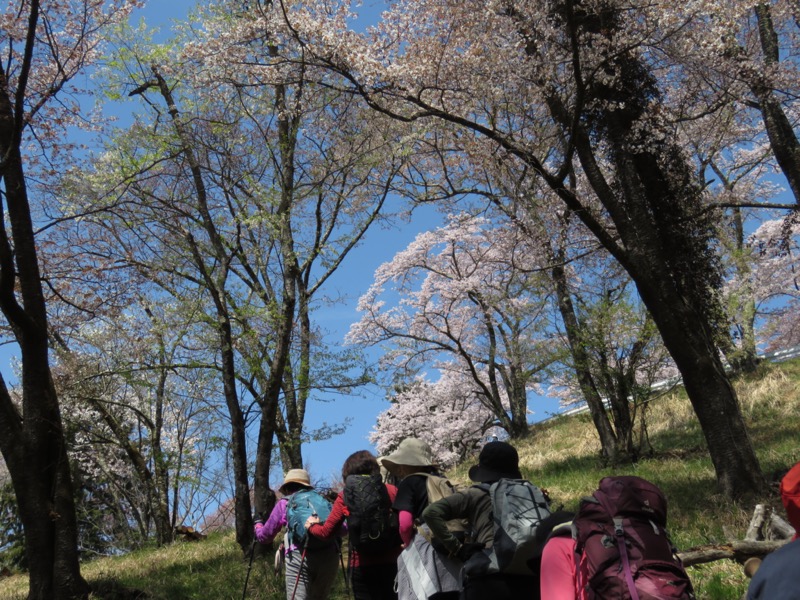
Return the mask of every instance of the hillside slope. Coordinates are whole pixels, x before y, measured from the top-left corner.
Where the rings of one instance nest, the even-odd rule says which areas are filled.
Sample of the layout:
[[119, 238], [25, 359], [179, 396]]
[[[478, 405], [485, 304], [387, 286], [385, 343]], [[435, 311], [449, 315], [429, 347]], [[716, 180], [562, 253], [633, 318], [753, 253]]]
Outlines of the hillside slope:
[[[598, 460], [599, 445], [588, 415], [554, 419], [533, 427], [530, 437], [517, 443], [524, 475], [549, 491], [554, 503], [574, 510], [581, 497], [593, 491], [601, 477], [611, 474], [634, 474], [653, 481], [663, 489], [670, 503], [670, 532], [679, 549], [743, 538], [756, 501], [763, 501], [783, 511], [776, 491], [767, 497], [732, 503], [716, 492], [714, 472], [690, 406], [681, 389], [652, 401], [647, 411], [648, 432], [656, 455], [633, 465], [603, 469]], [[196, 543], [176, 543], [166, 548], [144, 550], [120, 557], [98, 559], [84, 564], [83, 574], [98, 590], [93, 599], [141, 599], [164, 600], [241, 598], [249, 564], [237, 549], [232, 534], [218, 534]], [[735, 384], [762, 468], [770, 478], [800, 460], [800, 360], [765, 367], [758, 375], [739, 379]], [[739, 599], [748, 585], [740, 566], [732, 561], [720, 561], [689, 568], [700, 599], [731, 600]], [[284, 597], [282, 581], [272, 571], [272, 553], [254, 560], [247, 585], [247, 599], [277, 600]], [[0, 580], [0, 599], [21, 600], [26, 597], [26, 577], [19, 575]], [[448, 474], [455, 480], [465, 481], [469, 462]], [[333, 600], [347, 598], [340, 576]]]

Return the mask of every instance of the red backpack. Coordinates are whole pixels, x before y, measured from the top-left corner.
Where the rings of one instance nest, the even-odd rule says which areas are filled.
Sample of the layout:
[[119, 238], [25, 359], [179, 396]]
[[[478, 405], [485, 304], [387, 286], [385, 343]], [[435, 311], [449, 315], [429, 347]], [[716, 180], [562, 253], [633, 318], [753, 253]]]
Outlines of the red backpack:
[[589, 600], [613, 599], [618, 600], [691, 600], [695, 598], [691, 582], [679, 559], [666, 531], [667, 505], [664, 495], [656, 485], [636, 476], [603, 477], [593, 497], [583, 499], [573, 522], [573, 534], [576, 540], [576, 563], [580, 584]]

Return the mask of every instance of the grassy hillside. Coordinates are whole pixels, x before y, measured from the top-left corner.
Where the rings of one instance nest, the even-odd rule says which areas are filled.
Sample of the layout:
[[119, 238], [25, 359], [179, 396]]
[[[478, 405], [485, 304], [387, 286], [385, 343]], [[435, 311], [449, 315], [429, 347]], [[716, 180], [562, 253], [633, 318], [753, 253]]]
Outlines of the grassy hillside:
[[[573, 510], [582, 496], [592, 492], [601, 477], [610, 474], [635, 474], [661, 485], [670, 503], [670, 530], [679, 549], [743, 538], [756, 500], [782, 508], [777, 494], [736, 504], [716, 494], [714, 473], [690, 405], [681, 390], [651, 403], [647, 416], [650, 439], [657, 456], [634, 465], [615, 469], [601, 468], [597, 460], [599, 447], [588, 415], [557, 419], [535, 426], [530, 438], [518, 444], [523, 474], [549, 491], [555, 503]], [[237, 550], [232, 535], [214, 535], [201, 542], [175, 544], [165, 549], [136, 551], [128, 556], [95, 560], [85, 565], [82, 573], [99, 590], [94, 599], [146, 598], [155, 600], [208, 599], [237, 599], [241, 597], [248, 565]], [[736, 381], [743, 411], [764, 472], [769, 476], [800, 461], [800, 360], [764, 368], [758, 375]], [[748, 585], [740, 566], [732, 561], [720, 561], [688, 569], [701, 599], [730, 600], [739, 599]], [[283, 583], [271, 572], [272, 555], [254, 560], [246, 598], [276, 600], [283, 598]], [[13, 600], [25, 598], [27, 583], [23, 575], [0, 580], [0, 598]], [[454, 479], [465, 481], [468, 464], [464, 464], [449, 474]], [[334, 600], [347, 598], [339, 576]]]

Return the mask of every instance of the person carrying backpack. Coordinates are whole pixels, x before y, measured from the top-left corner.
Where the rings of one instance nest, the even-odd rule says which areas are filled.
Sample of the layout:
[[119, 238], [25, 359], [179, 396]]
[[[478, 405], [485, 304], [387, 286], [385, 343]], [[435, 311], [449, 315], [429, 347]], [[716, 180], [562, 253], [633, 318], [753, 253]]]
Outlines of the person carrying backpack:
[[693, 600], [695, 596], [691, 582], [666, 531], [667, 503], [662, 491], [651, 482], [635, 476], [604, 477], [592, 496], [583, 499], [571, 522], [555, 528], [544, 547], [541, 558], [541, 597], [550, 600], [598, 600], [609, 598], [624, 600]]
[[397, 494], [397, 488], [393, 485], [383, 483], [377, 458], [366, 449], [350, 454], [342, 466], [342, 476], [345, 486], [334, 502], [330, 514], [323, 524], [317, 516], [308, 517], [306, 524], [309, 534], [318, 539], [327, 540], [342, 532], [346, 528], [349, 535], [349, 577], [354, 600], [397, 600], [397, 594], [394, 590], [394, 581], [397, 574], [397, 559], [402, 549], [396, 514], [390, 507]]
[[795, 528], [795, 534], [790, 542], [765, 557], [752, 578], [747, 591], [747, 600], [795, 600], [800, 597], [800, 461], [781, 478], [780, 490], [782, 502], [786, 510], [788, 522]]
[[380, 459], [381, 464], [395, 480], [399, 480], [397, 495], [392, 507], [398, 512], [400, 534], [405, 547], [398, 560], [397, 588], [399, 600], [456, 600], [461, 588], [461, 562], [437, 551], [431, 543], [431, 535], [422, 521], [422, 513], [432, 499], [437, 499], [447, 488], [447, 480], [439, 475], [430, 445], [417, 438], [410, 437], [401, 441], [396, 450]]
[[288, 528], [284, 545], [285, 559], [285, 583], [287, 600], [326, 600], [330, 594], [338, 569], [338, 550], [334, 540], [319, 541], [308, 536], [304, 525], [310, 515], [316, 514], [320, 520], [326, 519], [330, 511], [330, 503], [312, 488], [308, 472], [303, 469], [292, 469], [286, 473], [284, 480], [278, 491], [283, 496], [278, 500], [266, 522], [256, 521], [254, 529], [256, 540], [263, 544], [271, 544], [282, 529]]
[[[519, 598], [539, 598], [539, 581], [530, 562], [535, 553], [535, 533], [539, 522], [550, 515], [547, 498], [541, 490], [521, 477], [517, 450], [507, 442], [496, 441], [485, 444], [479, 455], [478, 464], [469, 469], [469, 478], [478, 484], [429, 505], [423, 512], [424, 521], [450, 554], [463, 561], [463, 587], [461, 595], [462, 600], [515, 600]], [[466, 518], [469, 524], [469, 536], [462, 542], [448, 529], [447, 522], [456, 518]]]

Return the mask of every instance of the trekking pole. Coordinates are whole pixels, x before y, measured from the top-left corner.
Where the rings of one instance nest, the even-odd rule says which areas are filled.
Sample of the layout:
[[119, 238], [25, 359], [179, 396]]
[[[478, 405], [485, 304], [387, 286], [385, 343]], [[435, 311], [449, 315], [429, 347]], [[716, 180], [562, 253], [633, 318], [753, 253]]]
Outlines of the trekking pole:
[[304, 548], [301, 557], [300, 565], [299, 566], [297, 576], [295, 580], [293, 592], [290, 600], [295, 600], [295, 596], [296, 594], [299, 581], [301, 575], [305, 557], [306, 555], [307, 548]]
[[250, 574], [252, 567], [255, 550], [257, 539], [254, 537], [253, 543], [251, 547], [250, 554], [249, 563], [244, 584], [242, 596], [242, 600], [245, 600], [246, 591]]
[[[340, 560], [341, 565], [346, 596], [350, 596], [350, 592], [343, 558], [342, 547], [342, 543], [340, 539], [336, 542]], [[349, 557], [348, 560], [349, 563]]]
[[[308, 535], [307, 533], [306, 540], [302, 554], [297, 576], [295, 580], [294, 589], [290, 600], [295, 600], [295, 596], [296, 594], [299, 581], [301, 575], [305, 557], [308, 546]], [[310, 515], [319, 517], [315, 510]], [[313, 508], [313, 507], [308, 499], [309, 506]]]

